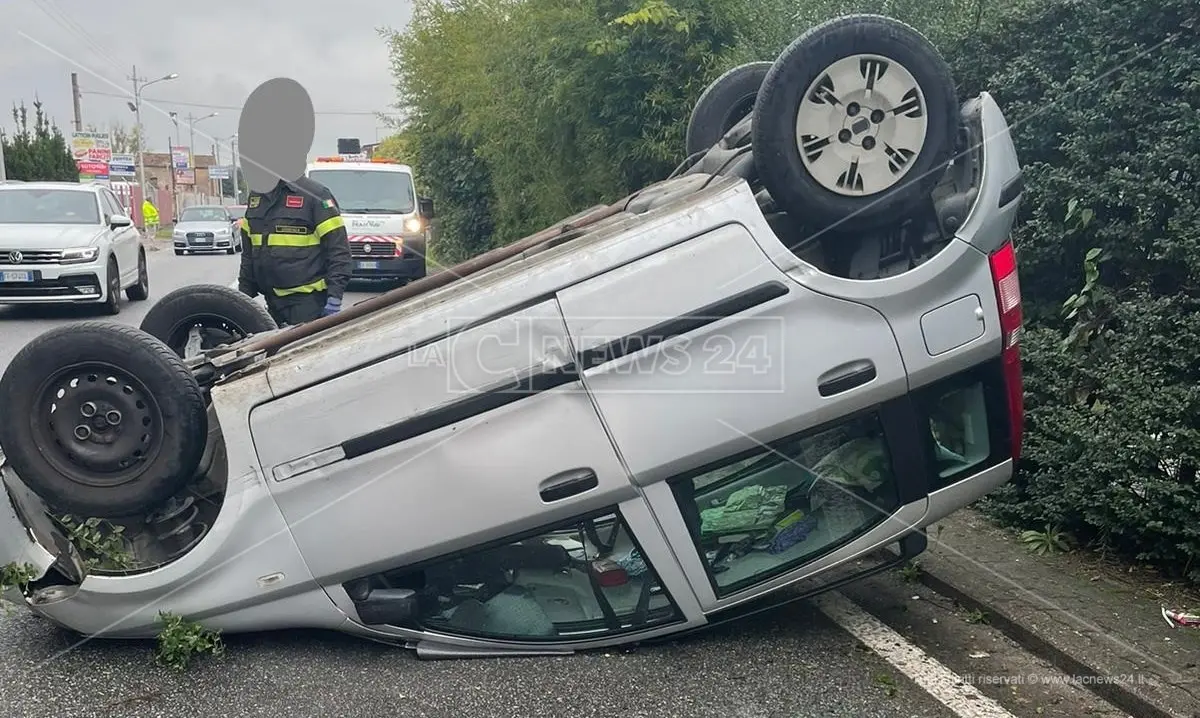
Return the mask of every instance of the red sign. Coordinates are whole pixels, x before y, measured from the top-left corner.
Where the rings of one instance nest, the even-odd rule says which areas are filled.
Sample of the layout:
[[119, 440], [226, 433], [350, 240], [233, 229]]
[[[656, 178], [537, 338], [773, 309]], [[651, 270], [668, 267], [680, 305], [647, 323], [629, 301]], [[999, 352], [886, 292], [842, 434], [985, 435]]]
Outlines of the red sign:
[[108, 164], [104, 162], [100, 162], [84, 160], [77, 161], [78, 169], [80, 174], [98, 176], [109, 175], [109, 168]]
[[289, 208], [303, 208], [304, 198], [301, 196], [288, 195], [286, 198], [285, 206]]

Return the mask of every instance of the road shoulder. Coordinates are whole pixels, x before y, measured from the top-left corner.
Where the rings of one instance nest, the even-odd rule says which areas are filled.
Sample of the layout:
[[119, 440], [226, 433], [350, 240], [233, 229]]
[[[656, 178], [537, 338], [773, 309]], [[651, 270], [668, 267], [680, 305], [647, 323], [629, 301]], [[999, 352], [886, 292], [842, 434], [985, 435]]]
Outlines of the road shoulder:
[[1093, 692], [1138, 718], [1200, 718], [1200, 629], [1172, 629], [1161, 616], [1160, 607], [1197, 607], [1196, 597], [1164, 581], [1080, 555], [1036, 556], [1021, 544], [1013, 532], [999, 528], [975, 511], [963, 510], [929, 528], [929, 549], [918, 560], [920, 570], [912, 574], [932, 590], [952, 599], [968, 611], [975, 612], [1021, 646], [1075, 679], [1085, 681]]

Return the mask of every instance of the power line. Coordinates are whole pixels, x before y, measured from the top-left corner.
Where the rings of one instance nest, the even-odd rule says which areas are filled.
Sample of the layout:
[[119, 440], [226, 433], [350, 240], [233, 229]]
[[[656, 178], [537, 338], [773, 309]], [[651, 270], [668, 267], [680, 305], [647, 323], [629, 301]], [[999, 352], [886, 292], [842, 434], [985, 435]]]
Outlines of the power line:
[[[154, 99], [143, 97], [143, 102], [152, 102], [158, 105], [169, 105], [207, 109], [240, 111], [243, 107], [237, 106], [206, 103], [199, 103]], [[376, 116], [390, 114], [385, 112], [371, 111], [316, 111], [315, 115], [360, 116]], [[81, 94], [88, 94], [125, 99], [129, 99], [129, 95], [86, 90], [81, 90]]]

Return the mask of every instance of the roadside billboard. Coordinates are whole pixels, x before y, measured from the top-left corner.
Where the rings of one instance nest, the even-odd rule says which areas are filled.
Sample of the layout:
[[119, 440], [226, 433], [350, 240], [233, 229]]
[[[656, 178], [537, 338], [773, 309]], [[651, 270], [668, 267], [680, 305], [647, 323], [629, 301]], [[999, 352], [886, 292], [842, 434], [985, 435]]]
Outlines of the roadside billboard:
[[113, 177], [136, 177], [136, 159], [134, 154], [113, 154], [109, 163], [109, 174]]
[[109, 165], [105, 162], [98, 162], [83, 160], [77, 162], [79, 173], [79, 178], [81, 182], [86, 182], [109, 179]]
[[194, 170], [188, 169], [175, 169], [175, 180], [178, 185], [195, 185], [195, 174]]
[[109, 163], [112, 159], [112, 146], [110, 133], [104, 132], [72, 131], [71, 146], [72, 154], [76, 162], [84, 161]]
[[190, 152], [188, 147], [176, 146], [171, 147], [172, 163], [172, 167], [176, 170], [187, 170], [191, 169], [190, 160]]

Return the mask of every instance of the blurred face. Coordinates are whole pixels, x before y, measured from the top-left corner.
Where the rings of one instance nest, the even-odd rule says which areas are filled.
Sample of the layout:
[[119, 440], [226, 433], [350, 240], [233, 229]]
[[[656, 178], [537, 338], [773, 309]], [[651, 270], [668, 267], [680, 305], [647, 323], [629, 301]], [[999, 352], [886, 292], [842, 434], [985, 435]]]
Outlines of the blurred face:
[[303, 175], [315, 131], [315, 118], [311, 98], [300, 84], [288, 78], [275, 78], [264, 83], [254, 90], [247, 100], [241, 114], [238, 135], [244, 174], [250, 189], [259, 192], [271, 191], [280, 179], [294, 181]]

